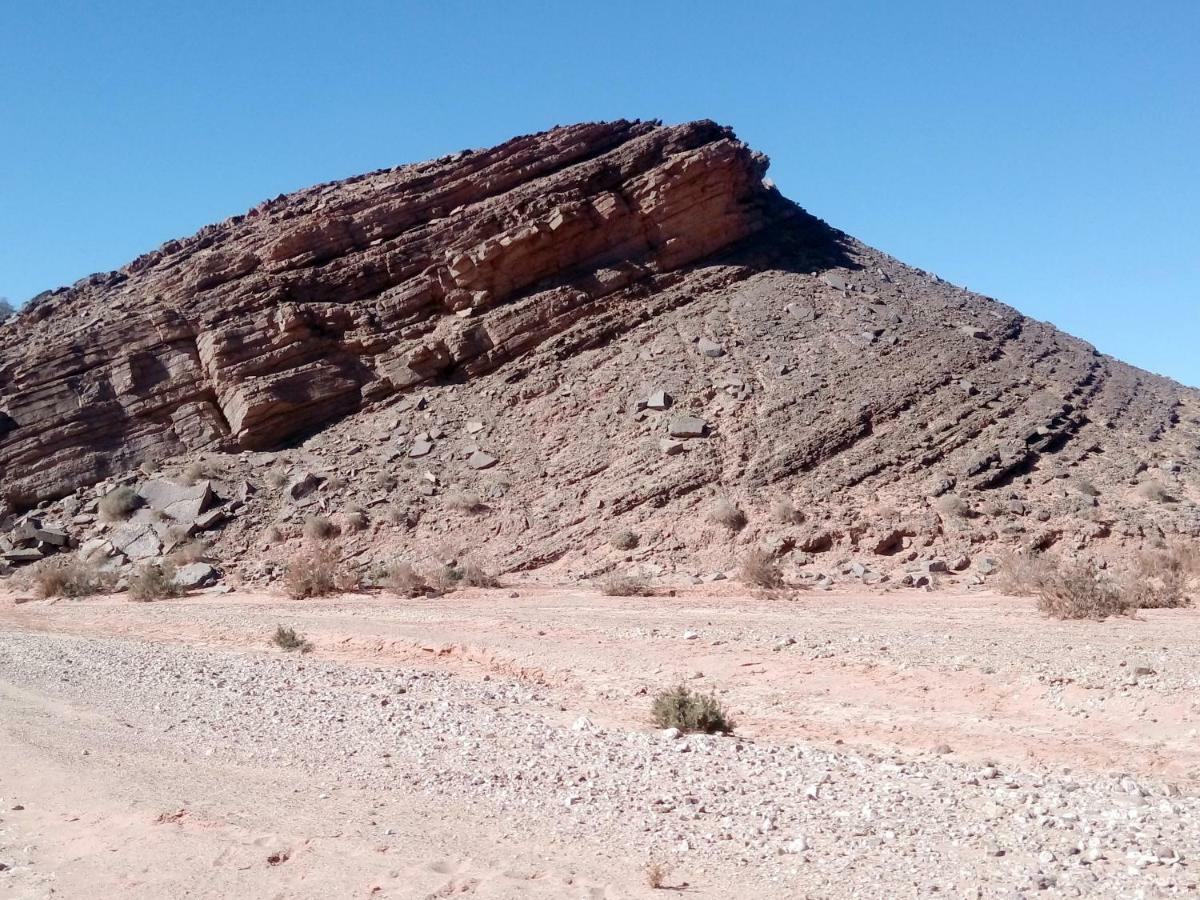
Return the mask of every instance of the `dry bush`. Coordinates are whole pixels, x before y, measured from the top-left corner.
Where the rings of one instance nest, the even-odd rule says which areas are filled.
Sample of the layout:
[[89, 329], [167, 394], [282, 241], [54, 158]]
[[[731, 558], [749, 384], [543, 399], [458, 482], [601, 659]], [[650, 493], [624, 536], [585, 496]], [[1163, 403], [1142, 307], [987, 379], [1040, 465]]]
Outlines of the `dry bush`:
[[206, 559], [210, 546], [207, 540], [196, 539], [184, 543], [172, 552], [168, 558], [171, 563], [177, 566], [181, 566], [203, 561]]
[[654, 699], [651, 712], [654, 723], [661, 728], [675, 728], [684, 733], [731, 733], [736, 725], [713, 694], [693, 693], [686, 685], [682, 685], [659, 692]]
[[461, 573], [459, 581], [469, 586], [483, 588], [495, 588], [501, 586], [498, 578], [490, 573], [475, 561], [471, 559], [466, 559], [459, 568]]
[[430, 590], [430, 586], [424, 576], [419, 573], [411, 564], [403, 561], [394, 561], [387, 566], [383, 578], [383, 585], [390, 591], [398, 595], [411, 598], [427, 594]]
[[174, 581], [175, 567], [166, 561], [160, 563], [148, 562], [137, 567], [129, 578], [128, 595], [131, 600], [142, 602], [181, 596], [183, 591]]
[[345, 530], [349, 533], [361, 532], [367, 528], [369, 524], [369, 518], [368, 514], [364, 508], [360, 506], [351, 506], [344, 515], [345, 526]]
[[1052, 573], [1054, 568], [1052, 561], [1036, 552], [1029, 551], [1024, 553], [1004, 553], [998, 557], [999, 569], [996, 581], [997, 588], [1001, 593], [1021, 597], [1034, 596], [1039, 592], [1042, 585]]
[[272, 638], [272, 642], [281, 649], [288, 652], [297, 651], [303, 654], [312, 651], [313, 645], [302, 634], [298, 634], [293, 628], [279, 625]]
[[274, 545], [282, 542], [287, 538], [278, 524], [272, 524], [263, 531], [263, 538], [264, 542], [270, 545]]
[[1120, 587], [1103, 578], [1095, 567], [1082, 563], [1059, 566], [1042, 577], [1037, 593], [1037, 607], [1042, 613], [1057, 619], [1085, 619], [1102, 620], [1110, 616], [1126, 614], [1131, 610], [1130, 600]]
[[410, 523], [408, 510], [404, 507], [399, 505], [393, 505], [389, 507], [388, 514], [389, 521], [394, 525], [403, 526], [408, 526]]
[[28, 572], [32, 589], [39, 597], [82, 597], [111, 592], [116, 580], [114, 575], [99, 570], [95, 565], [74, 557], [61, 556], [39, 562]]
[[1172, 498], [1167, 489], [1161, 482], [1154, 480], [1147, 480], [1138, 484], [1135, 490], [1138, 495], [1153, 502], [1170, 502]]
[[1084, 495], [1093, 497], [1100, 496], [1101, 492], [1089, 479], [1079, 477], [1072, 480], [1072, 484], [1078, 492]]
[[657, 860], [653, 860], [647, 864], [646, 871], [646, 879], [649, 887], [656, 890], [665, 888], [667, 885], [667, 879], [670, 874], [670, 868], [666, 863]]
[[286, 470], [276, 468], [267, 473], [267, 480], [268, 484], [276, 489], [281, 490], [286, 487], [290, 481], [290, 477]]
[[288, 595], [293, 599], [302, 599], [328, 596], [337, 592], [340, 585], [345, 584], [344, 574], [339, 547], [331, 543], [319, 542], [302, 547], [286, 564], [283, 582]]
[[769, 589], [777, 589], [783, 587], [784, 581], [782, 572], [770, 553], [761, 549], [753, 549], [743, 558], [739, 571], [739, 577], [743, 583]]
[[428, 583], [437, 593], [444, 594], [451, 593], [459, 587], [462, 580], [463, 573], [461, 569], [453, 565], [447, 564], [439, 564], [427, 576]]
[[746, 515], [728, 498], [718, 498], [710, 510], [709, 515], [710, 521], [723, 526], [732, 531], [740, 531], [747, 523]]
[[341, 490], [345, 487], [346, 483], [345, 479], [339, 475], [331, 475], [322, 482], [321, 489], [328, 493], [333, 493]]
[[600, 585], [602, 594], [606, 596], [622, 597], [631, 596], [642, 596], [646, 597], [654, 595], [654, 589], [647, 580], [637, 575], [621, 574], [610, 574], [603, 579]]
[[478, 515], [487, 511], [488, 507], [477, 495], [462, 491], [456, 490], [448, 493], [445, 497], [445, 503], [450, 509], [470, 515]]
[[940, 514], [953, 518], [968, 518], [970, 514], [970, 507], [962, 498], [952, 494], [946, 494], [937, 498], [934, 505]]
[[399, 482], [397, 477], [390, 472], [384, 471], [377, 474], [375, 478], [375, 482], [377, 487], [384, 491], [392, 491], [398, 486]]
[[610, 543], [614, 548], [625, 551], [631, 550], [637, 547], [639, 542], [639, 537], [631, 531], [623, 530], [613, 534], [610, 539]]
[[339, 533], [337, 526], [326, 516], [313, 516], [306, 519], [303, 526], [303, 535], [311, 541], [325, 541], [333, 538]]
[[123, 485], [114, 489], [101, 498], [98, 505], [99, 515], [102, 521], [111, 522], [125, 521], [140, 504], [140, 498], [134, 488], [127, 485]]
[[782, 498], [773, 502], [771, 509], [771, 518], [773, 522], [780, 524], [798, 524], [804, 522], [804, 515], [796, 508], [791, 500], [787, 498]]

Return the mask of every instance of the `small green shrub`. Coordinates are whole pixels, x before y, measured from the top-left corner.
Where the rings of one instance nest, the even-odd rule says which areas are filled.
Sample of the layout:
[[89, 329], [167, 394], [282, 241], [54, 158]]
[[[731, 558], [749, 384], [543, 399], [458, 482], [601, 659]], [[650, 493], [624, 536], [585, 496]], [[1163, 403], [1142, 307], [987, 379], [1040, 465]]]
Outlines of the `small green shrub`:
[[736, 726], [714, 695], [692, 692], [686, 685], [682, 685], [662, 691], [654, 699], [651, 712], [654, 723], [661, 728], [675, 728], [684, 733], [731, 733]]
[[303, 654], [313, 651], [313, 644], [292, 628], [278, 625], [271, 641], [282, 650], [287, 652], [298, 651]]

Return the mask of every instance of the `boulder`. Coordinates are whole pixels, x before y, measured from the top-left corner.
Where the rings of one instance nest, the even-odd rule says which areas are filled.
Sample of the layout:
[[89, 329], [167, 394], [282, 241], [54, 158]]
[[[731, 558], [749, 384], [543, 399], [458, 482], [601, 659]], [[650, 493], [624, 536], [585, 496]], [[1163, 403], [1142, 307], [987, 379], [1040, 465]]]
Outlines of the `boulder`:
[[196, 562], [181, 567], [175, 571], [174, 581], [177, 586], [184, 589], [195, 589], [212, 585], [219, 579], [219, 574], [215, 568], [205, 562]]
[[707, 338], [701, 338], [697, 343], [697, 350], [702, 355], [711, 358], [718, 358], [724, 356], [725, 352], [724, 348], [720, 345]]
[[498, 462], [497, 458], [483, 451], [476, 450], [467, 458], [467, 464], [471, 469], [482, 470], [487, 469], [493, 466]]
[[194, 485], [184, 485], [165, 479], [152, 479], [144, 482], [138, 487], [138, 494], [151, 510], [164, 513], [177, 521], [190, 522], [210, 507], [214, 499], [211, 483], [207, 480], [201, 481]]
[[650, 393], [645, 403], [647, 408], [655, 410], [665, 410], [672, 404], [672, 397], [663, 390], [657, 390]]
[[669, 435], [674, 438], [697, 438], [704, 437], [708, 427], [705, 420], [691, 416], [682, 416], [672, 419], [669, 425]]

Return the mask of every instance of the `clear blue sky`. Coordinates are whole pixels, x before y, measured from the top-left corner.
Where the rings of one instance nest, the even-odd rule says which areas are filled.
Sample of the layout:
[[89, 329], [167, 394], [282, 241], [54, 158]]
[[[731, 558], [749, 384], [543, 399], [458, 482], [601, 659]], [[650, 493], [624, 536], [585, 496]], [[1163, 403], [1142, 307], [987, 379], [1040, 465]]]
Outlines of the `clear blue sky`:
[[19, 301], [89, 273], [117, 268], [138, 254], [281, 192], [378, 168], [480, 146], [560, 123], [607, 118], [717, 119], [773, 159], [771, 175], [785, 194], [832, 224], [904, 260], [1050, 321], [1131, 362], [1200, 386], [1200, 1], [984, 2], [834, 2], [446, 2], [270, 0], [177, 3], [139, 0], [5, 0], [0, 11], [0, 295]]

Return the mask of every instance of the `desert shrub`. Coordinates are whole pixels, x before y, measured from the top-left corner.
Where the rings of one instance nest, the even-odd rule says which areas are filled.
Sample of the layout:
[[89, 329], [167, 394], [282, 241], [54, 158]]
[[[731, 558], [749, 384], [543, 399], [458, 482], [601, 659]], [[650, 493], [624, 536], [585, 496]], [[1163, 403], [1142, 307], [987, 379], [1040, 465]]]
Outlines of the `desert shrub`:
[[1191, 604], [1185, 592], [1187, 588], [1187, 578], [1180, 572], [1165, 572], [1157, 576], [1150, 576], [1134, 573], [1127, 577], [1124, 586], [1125, 596], [1130, 606], [1135, 609], [1156, 609], [1185, 607]]
[[952, 494], [946, 494], [937, 498], [934, 505], [940, 514], [953, 518], [967, 518], [970, 513], [970, 507], [962, 498]]
[[667, 879], [670, 874], [670, 868], [666, 863], [657, 860], [653, 860], [647, 864], [646, 871], [646, 880], [649, 887], [656, 890], [665, 888], [667, 884]]
[[1142, 497], [1153, 502], [1170, 502], [1172, 498], [1166, 488], [1161, 482], [1152, 479], [1139, 483], [1135, 489], [1137, 494]]
[[174, 581], [175, 571], [174, 566], [165, 561], [160, 563], [148, 562], [137, 567], [129, 578], [128, 595], [131, 600], [143, 602], [180, 596], [184, 592]]
[[276, 468], [269, 471], [266, 477], [268, 484], [276, 489], [281, 490], [289, 485], [290, 477], [285, 469]]
[[339, 585], [344, 584], [340, 550], [336, 545], [326, 542], [319, 542], [303, 546], [286, 564], [283, 581], [286, 592], [293, 599], [302, 599], [332, 595], [339, 590]]
[[94, 565], [76, 557], [60, 556], [39, 562], [32, 569], [29, 576], [32, 589], [37, 595], [45, 598], [56, 597], [81, 597], [110, 592], [114, 588], [115, 578], [111, 573], [102, 572]]
[[428, 583], [436, 592], [444, 594], [451, 593], [459, 587], [462, 581], [463, 575], [462, 569], [452, 564], [439, 564], [427, 576]]
[[391, 505], [388, 510], [388, 516], [389, 520], [393, 525], [406, 526], [410, 524], [410, 520], [408, 510], [404, 507], [400, 505]]
[[487, 507], [477, 495], [470, 493], [456, 490], [448, 493], [445, 498], [445, 503], [450, 509], [470, 515], [478, 515], [487, 511]]
[[330, 519], [324, 516], [313, 516], [306, 519], [303, 526], [303, 535], [311, 541], [326, 541], [338, 535], [338, 528]]
[[345, 526], [345, 530], [349, 533], [361, 532], [367, 528], [369, 523], [369, 517], [365, 509], [360, 506], [351, 506], [344, 515]]
[[601, 591], [606, 596], [624, 597], [629, 596], [654, 596], [654, 589], [646, 579], [636, 575], [614, 573], [607, 576], [601, 581]]
[[102, 520], [108, 522], [122, 521], [128, 518], [140, 503], [140, 498], [134, 488], [128, 485], [124, 485], [116, 488], [100, 499], [98, 506], [99, 515]]
[[495, 588], [501, 586], [498, 578], [490, 573], [474, 560], [466, 558], [460, 566], [460, 581], [469, 586], [483, 588]]
[[631, 531], [623, 530], [615, 533], [610, 537], [610, 542], [613, 547], [620, 550], [631, 550], [637, 547], [639, 542], [639, 537]]
[[332, 475], [322, 481], [322, 489], [328, 493], [332, 493], [340, 491], [345, 487], [346, 483], [345, 479], [339, 475]]
[[384, 471], [378, 473], [375, 478], [376, 485], [383, 491], [392, 491], [398, 486], [399, 482], [397, 477], [390, 472]]
[[272, 524], [263, 531], [263, 538], [264, 542], [270, 545], [274, 545], [283, 542], [286, 536], [278, 524]]
[[178, 567], [202, 561], [206, 558], [210, 546], [207, 540], [196, 539], [184, 543], [172, 552], [169, 557], [170, 562]]
[[430, 586], [424, 576], [419, 573], [410, 563], [402, 561], [394, 561], [387, 566], [382, 579], [384, 587], [397, 595], [407, 597], [414, 597], [421, 596], [429, 592]]
[[271, 641], [281, 649], [288, 652], [295, 651], [302, 653], [309, 653], [313, 648], [312, 643], [292, 628], [278, 625]]
[[1021, 553], [1009, 553], [1001, 554], [998, 560], [999, 570], [997, 574], [996, 585], [999, 591], [1008, 595], [1021, 597], [1034, 596], [1039, 592], [1041, 586], [1053, 571], [1053, 564], [1046, 557], [1032, 551]]
[[1103, 578], [1095, 567], [1082, 563], [1058, 566], [1041, 577], [1036, 596], [1038, 609], [1044, 614], [1057, 619], [1085, 619], [1102, 620], [1110, 616], [1127, 614], [1132, 604], [1120, 587]]
[[771, 520], [779, 524], [798, 524], [804, 521], [804, 515], [796, 508], [791, 500], [787, 498], [782, 498], [773, 502], [771, 509]]
[[710, 509], [709, 516], [710, 521], [723, 526], [732, 531], [740, 531], [747, 523], [747, 519], [744, 513], [729, 498], [719, 498]]
[[713, 694], [693, 693], [686, 685], [682, 685], [659, 692], [654, 698], [651, 712], [654, 723], [661, 728], [675, 728], [684, 733], [698, 732], [707, 734], [732, 732], [735, 724]]
[[1072, 480], [1072, 484], [1077, 491], [1083, 495], [1095, 497], [1100, 495], [1100, 490], [1089, 480], [1083, 477], [1079, 477]]
[[753, 549], [743, 558], [739, 571], [739, 577], [743, 583], [769, 589], [776, 589], [782, 587], [784, 582], [782, 572], [769, 552], [760, 549]]

